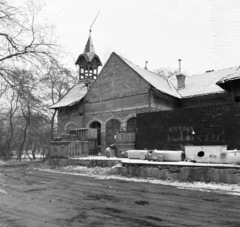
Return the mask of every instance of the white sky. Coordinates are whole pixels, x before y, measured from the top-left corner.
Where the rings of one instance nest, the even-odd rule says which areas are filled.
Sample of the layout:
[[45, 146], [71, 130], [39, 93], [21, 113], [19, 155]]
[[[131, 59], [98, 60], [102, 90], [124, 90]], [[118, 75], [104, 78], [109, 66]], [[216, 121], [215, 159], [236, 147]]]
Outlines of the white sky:
[[100, 13], [92, 28], [92, 38], [96, 53], [104, 63], [106, 60], [107, 53], [114, 51], [137, 65], [144, 67], [146, 59], [148, 62], [148, 69], [151, 70], [162, 67], [178, 68], [178, 59], [182, 58], [182, 70], [192, 74], [202, 73], [207, 70], [216, 69], [220, 69], [240, 65], [240, 0], [45, 0], [49, 19], [56, 25], [56, 30], [60, 43], [65, 46], [65, 50], [71, 54], [71, 59], [67, 61], [69, 67], [75, 68], [74, 64], [77, 58], [83, 51], [88, 38], [90, 26], [99, 11]]

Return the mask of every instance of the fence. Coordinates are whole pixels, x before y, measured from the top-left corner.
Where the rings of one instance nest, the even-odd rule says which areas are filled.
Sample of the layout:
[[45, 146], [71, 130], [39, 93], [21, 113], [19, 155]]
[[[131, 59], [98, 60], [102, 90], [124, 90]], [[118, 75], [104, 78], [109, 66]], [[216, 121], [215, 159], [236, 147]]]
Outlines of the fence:
[[51, 144], [50, 157], [59, 158], [75, 157], [88, 156], [89, 154], [89, 145], [88, 141], [53, 141]]
[[118, 155], [122, 152], [124, 152], [128, 150], [132, 150], [135, 149], [136, 134], [134, 133], [130, 133], [122, 132], [117, 134], [116, 139], [117, 155]]
[[80, 128], [78, 129], [70, 130], [70, 135], [75, 136], [76, 136], [76, 139], [80, 141], [83, 141], [91, 139], [97, 139], [97, 129], [87, 128]]
[[70, 130], [70, 134], [64, 134], [59, 137], [54, 138], [52, 142], [51, 143], [51, 147], [50, 156], [53, 157], [63, 158], [72, 157], [76, 157], [92, 155], [97, 155], [99, 151], [98, 152], [97, 141], [97, 131], [98, 130], [94, 129], [81, 128], [81, 129]]

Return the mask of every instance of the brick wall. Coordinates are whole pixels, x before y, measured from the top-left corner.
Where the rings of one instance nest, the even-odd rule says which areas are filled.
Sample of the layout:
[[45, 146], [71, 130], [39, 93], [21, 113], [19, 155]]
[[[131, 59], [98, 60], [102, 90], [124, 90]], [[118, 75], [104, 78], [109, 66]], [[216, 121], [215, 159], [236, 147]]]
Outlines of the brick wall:
[[[59, 120], [59, 131], [63, 133], [67, 124], [75, 124], [77, 128], [88, 127], [94, 121], [101, 123], [101, 139], [102, 151], [104, 151], [106, 147], [106, 125], [107, 121], [114, 118], [120, 121], [121, 125], [121, 128], [126, 129], [126, 121], [138, 113], [143, 113], [156, 111], [160, 109], [165, 110], [174, 109], [173, 99], [164, 95], [153, 97], [150, 85], [133, 70], [120, 58], [116, 54], [112, 54], [105, 66], [85, 97], [83, 103], [77, 104], [71, 107], [64, 108], [60, 111]], [[83, 112], [83, 115], [79, 114]]]
[[64, 107], [58, 110], [58, 135], [62, 135], [60, 134], [65, 133], [68, 131], [66, 129], [68, 125], [75, 125], [77, 129], [78, 128], [81, 128], [83, 124], [83, 107], [80, 102], [79, 104], [76, 104], [70, 107]]
[[149, 106], [149, 95], [147, 92], [143, 94], [137, 94], [129, 96], [118, 97], [104, 100], [95, 102], [89, 102], [85, 103], [84, 108], [84, 110], [86, 114], [90, 113], [107, 112], [116, 112], [121, 111], [127, 109], [135, 109], [142, 108], [142, 106]]
[[177, 98], [173, 98], [166, 95], [161, 94], [157, 94], [153, 92], [152, 94], [152, 98], [151, 100], [152, 106], [156, 111], [160, 111], [160, 110], [164, 111], [167, 110], [171, 110], [175, 109], [177, 105], [177, 101], [179, 101], [175, 99]]
[[86, 101], [93, 99], [97, 99], [107, 97], [112, 97], [119, 96], [119, 94], [130, 94], [148, 90], [150, 85], [144, 80], [133, 70], [119, 57], [113, 53], [103, 68], [98, 78], [92, 86], [90, 90], [86, 96]]

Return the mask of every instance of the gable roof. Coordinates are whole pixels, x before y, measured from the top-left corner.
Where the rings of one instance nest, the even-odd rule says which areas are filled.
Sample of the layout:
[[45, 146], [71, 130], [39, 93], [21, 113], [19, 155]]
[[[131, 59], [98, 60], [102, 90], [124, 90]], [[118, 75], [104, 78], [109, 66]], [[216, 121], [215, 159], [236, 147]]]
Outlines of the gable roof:
[[117, 57], [119, 57], [129, 66], [137, 73], [146, 81], [151, 85], [161, 92], [169, 95], [175, 97], [179, 98], [181, 97], [177, 92], [175, 88], [166, 80], [154, 73], [146, 69], [144, 69], [123, 58], [119, 56]]
[[201, 74], [189, 76], [185, 78], [185, 87], [182, 89], [177, 89], [177, 80], [175, 77], [170, 79], [170, 81], [175, 88], [182, 97], [185, 98], [197, 96], [201, 96], [220, 93], [224, 93], [226, 91], [217, 85], [217, 82], [228, 75], [232, 75], [239, 67], [233, 67], [229, 68], [215, 71], [212, 71]]
[[56, 109], [67, 106], [71, 106], [78, 102], [86, 95], [87, 91], [87, 86], [86, 88], [85, 84], [81, 83], [74, 86], [69, 92], [65, 94], [61, 100], [54, 104], [49, 107], [51, 109]]
[[[115, 54], [118, 57], [124, 62], [148, 83], [159, 91], [163, 93], [171, 96], [177, 98], [188, 98], [198, 96], [203, 96], [212, 94], [223, 93], [226, 91], [220, 87], [222, 83], [232, 80], [240, 79], [240, 67], [238, 66], [220, 70], [207, 72], [202, 74], [194, 75], [186, 77], [185, 82], [185, 87], [182, 89], [177, 89], [177, 81], [176, 77], [172, 77], [169, 81], [166, 80], [154, 73], [146, 69], [144, 69], [121, 57], [114, 52], [111, 54]], [[58, 102], [49, 107], [51, 109], [56, 109], [67, 106], [71, 106], [80, 101], [87, 93], [87, 87], [83, 84], [77, 84]]]

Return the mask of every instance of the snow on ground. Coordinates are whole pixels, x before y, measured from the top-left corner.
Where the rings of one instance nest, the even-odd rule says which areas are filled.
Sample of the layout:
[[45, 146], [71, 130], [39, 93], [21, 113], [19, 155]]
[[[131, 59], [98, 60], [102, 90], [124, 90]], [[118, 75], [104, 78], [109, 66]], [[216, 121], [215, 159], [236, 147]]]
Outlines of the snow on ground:
[[0, 161], [0, 167], [2, 165], [6, 165], [6, 162], [2, 161]]
[[8, 193], [4, 190], [0, 189], [0, 193], [6, 194]]
[[99, 167], [91, 168], [79, 166], [75, 167], [71, 166], [66, 166], [68, 167], [62, 167], [57, 170], [47, 169], [37, 169], [41, 171], [46, 171], [63, 174], [67, 174], [84, 176], [93, 177], [99, 179], [115, 179], [128, 181], [141, 182], [155, 184], [169, 185], [172, 186], [182, 189], [196, 190], [210, 192], [240, 196], [240, 185], [238, 184], [230, 184], [216, 183], [210, 182], [212, 183], [196, 182], [191, 183], [189, 182], [184, 182], [176, 181], [171, 179], [167, 180], [160, 180], [151, 178], [145, 179], [142, 178], [128, 177], [116, 175], [109, 175], [108, 172], [112, 169], [110, 168], [103, 168]]
[[240, 168], [240, 165], [232, 164], [211, 163], [196, 163], [183, 161], [173, 162], [161, 162], [145, 160], [137, 159], [122, 158], [112, 157], [108, 158], [105, 156], [88, 156], [84, 157], [80, 157], [70, 158], [72, 159], [91, 160], [116, 160], [120, 161], [124, 164], [133, 164], [131, 163], [146, 165], [144, 164], [158, 165], [160, 165], [159, 164], [164, 166], [168, 165], [175, 166], [185, 166], [204, 167], [212, 167], [231, 168]]

